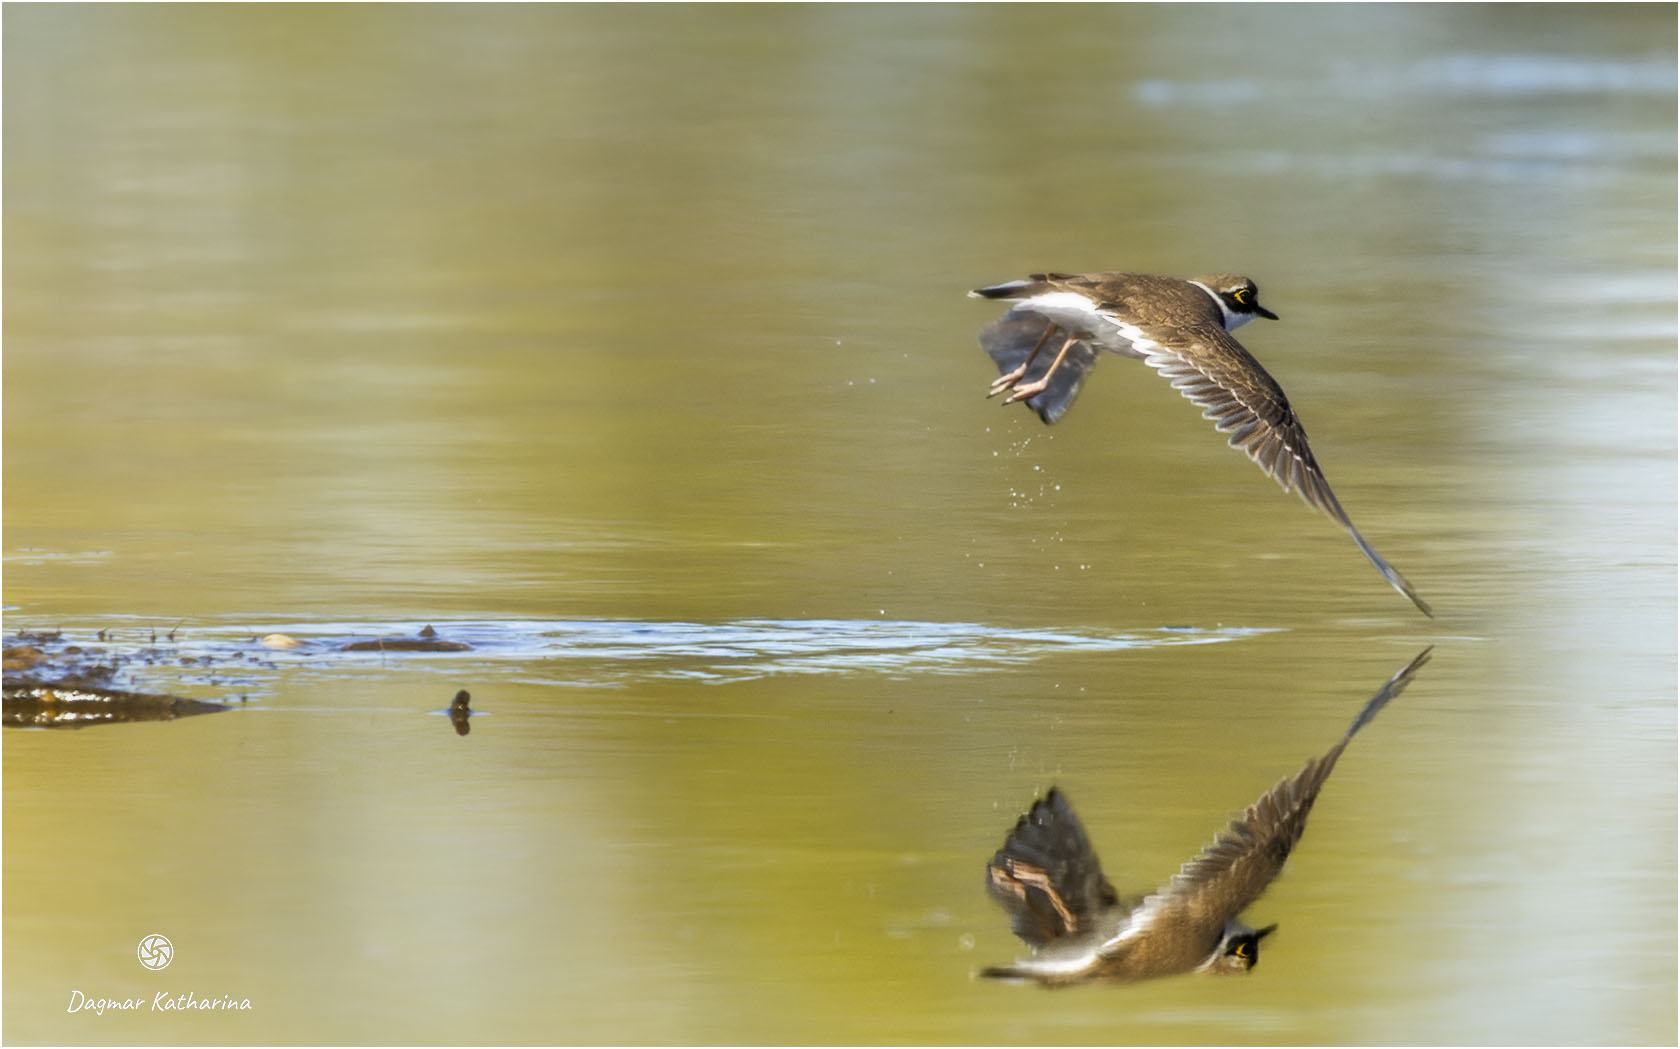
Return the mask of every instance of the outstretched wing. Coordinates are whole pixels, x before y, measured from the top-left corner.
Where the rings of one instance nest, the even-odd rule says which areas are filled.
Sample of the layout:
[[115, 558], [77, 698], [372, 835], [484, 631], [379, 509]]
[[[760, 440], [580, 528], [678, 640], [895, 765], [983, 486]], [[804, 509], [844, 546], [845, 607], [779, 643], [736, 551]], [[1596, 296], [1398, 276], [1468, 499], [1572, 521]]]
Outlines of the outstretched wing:
[[1122, 937], [1165, 925], [1195, 928], [1216, 940], [1218, 931], [1258, 898], [1281, 870], [1289, 854], [1301, 838], [1311, 808], [1341, 754], [1357, 732], [1410, 683], [1413, 676], [1430, 658], [1432, 648], [1427, 648], [1391, 678], [1368, 701], [1338, 741], [1323, 756], [1310, 759], [1300, 773], [1279, 782], [1227, 826], [1199, 855], [1183, 865], [1167, 886], [1143, 901]]
[[1118, 896], [1102, 873], [1099, 860], [1070, 804], [1059, 790], [1053, 788], [1022, 817], [988, 866], [988, 892], [1010, 913], [1013, 932], [1035, 948], [1093, 931], [1100, 916], [1118, 903]]
[[1411, 600], [1424, 614], [1432, 616], [1432, 611], [1406, 579], [1374, 550], [1355, 528], [1332, 491], [1308, 444], [1306, 435], [1281, 388], [1264, 369], [1230, 334], [1219, 328], [1209, 327], [1180, 331], [1181, 338], [1167, 340], [1144, 359], [1223, 433], [1229, 434], [1229, 444], [1245, 452], [1269, 476], [1341, 525], [1388, 583]]
[[[979, 333], [980, 344], [997, 365], [1000, 374], [1010, 373], [1020, 366], [1044, 336], [1051, 321], [1042, 315], [1026, 310], [1011, 310]], [[1070, 407], [1088, 373], [1093, 369], [1100, 351], [1088, 340], [1081, 340], [1071, 347], [1045, 390], [1024, 402], [1047, 424], [1056, 422]], [[1059, 329], [1053, 332], [1021, 381], [1023, 385], [1036, 382], [1042, 378], [1055, 358], [1065, 336]]]
[[1217, 942], [1221, 929], [1261, 895], [1278, 874], [1303, 833], [1309, 812], [1341, 749], [1339, 744], [1327, 757], [1311, 759], [1299, 774], [1281, 781], [1229, 824], [1197, 857], [1184, 864], [1165, 889], [1147, 898], [1129, 924], [1135, 935], [1164, 925], [1201, 930], [1200, 939]]

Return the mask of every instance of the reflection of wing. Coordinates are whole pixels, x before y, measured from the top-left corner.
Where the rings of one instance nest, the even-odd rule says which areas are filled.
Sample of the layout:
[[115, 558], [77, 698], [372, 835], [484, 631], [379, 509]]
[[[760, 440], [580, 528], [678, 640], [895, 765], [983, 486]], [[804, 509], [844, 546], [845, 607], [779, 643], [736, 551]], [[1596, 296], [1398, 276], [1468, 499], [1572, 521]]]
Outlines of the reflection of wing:
[[1118, 896], [1102, 874], [1100, 863], [1068, 801], [1054, 788], [1019, 820], [988, 868], [988, 890], [1010, 913], [1014, 933], [1037, 949], [1056, 940], [1091, 932], [1100, 914], [1118, 904]]
[[1169, 928], [1195, 942], [1217, 943], [1225, 925], [1262, 894], [1281, 869], [1301, 835], [1310, 809], [1340, 750], [1339, 744], [1329, 757], [1311, 760], [1299, 775], [1280, 782], [1228, 826], [1196, 858], [1185, 864], [1165, 889], [1147, 898], [1130, 926], [1138, 935], [1155, 927]]
[[1432, 648], [1425, 650], [1391, 678], [1367, 703], [1338, 742], [1321, 757], [1311, 759], [1298, 775], [1282, 780], [1238, 817], [1192, 860], [1183, 865], [1165, 888], [1145, 900], [1120, 940], [1158, 926], [1195, 929], [1212, 942], [1217, 941], [1221, 929], [1260, 896], [1277, 874], [1304, 831], [1305, 823], [1318, 794], [1347, 744], [1411, 679], [1430, 657]]
[[[980, 344], [997, 364], [1001, 375], [1019, 367], [1044, 334], [1049, 321], [1043, 316], [1025, 310], [1011, 310], [980, 333]], [[1025, 401], [1047, 424], [1056, 422], [1071, 405], [1086, 375], [1096, 363], [1099, 350], [1088, 340], [1081, 340], [1071, 348], [1045, 391]], [[1045, 374], [1066, 336], [1058, 330], [1046, 342], [1021, 384], [1036, 382]]]
[[1280, 386], [1230, 334], [1215, 326], [1181, 330], [1145, 358], [1145, 363], [1157, 370], [1221, 432], [1230, 434], [1229, 443], [1243, 451], [1271, 477], [1341, 525], [1391, 586], [1409, 598], [1426, 616], [1433, 613], [1407, 580], [1374, 550], [1355, 528], [1338, 501], [1310, 449], [1305, 434]]

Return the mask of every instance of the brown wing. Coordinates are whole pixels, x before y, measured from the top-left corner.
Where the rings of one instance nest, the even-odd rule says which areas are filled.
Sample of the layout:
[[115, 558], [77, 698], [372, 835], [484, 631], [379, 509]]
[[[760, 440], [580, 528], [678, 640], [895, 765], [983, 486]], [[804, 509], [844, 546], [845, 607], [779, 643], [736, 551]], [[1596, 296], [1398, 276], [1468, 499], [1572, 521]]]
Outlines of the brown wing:
[[1408, 581], [1373, 549], [1354, 527], [1313, 456], [1304, 431], [1281, 388], [1252, 355], [1223, 329], [1210, 327], [1178, 331], [1178, 337], [1143, 358], [1223, 433], [1229, 434], [1229, 444], [1245, 452], [1269, 476], [1341, 525], [1389, 584], [1410, 599], [1426, 616], [1433, 613]]
[[1164, 889], [1146, 899], [1135, 916], [1134, 925], [1170, 924], [1200, 929], [1214, 935], [1260, 896], [1279, 872], [1303, 833], [1308, 816], [1318, 794], [1350, 740], [1393, 698], [1400, 693], [1431, 656], [1431, 645], [1387, 681], [1358, 714], [1340, 740], [1322, 756], [1309, 760], [1301, 772], [1278, 783], [1226, 827], [1198, 856], [1185, 864]]
[[1102, 874], [1099, 860], [1070, 804], [1058, 789], [1053, 789], [1022, 816], [988, 867], [988, 891], [1010, 914], [1014, 933], [1035, 948], [1092, 931], [1102, 913], [1118, 904], [1118, 895]]

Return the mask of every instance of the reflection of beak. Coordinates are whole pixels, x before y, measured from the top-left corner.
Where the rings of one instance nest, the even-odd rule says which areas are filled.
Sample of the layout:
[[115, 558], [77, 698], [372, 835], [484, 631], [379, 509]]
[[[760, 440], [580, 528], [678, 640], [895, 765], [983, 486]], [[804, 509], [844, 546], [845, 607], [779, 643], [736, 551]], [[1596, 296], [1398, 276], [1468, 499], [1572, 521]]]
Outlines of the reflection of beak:
[[1255, 312], [1260, 316], [1268, 319], [1277, 320], [1279, 319], [1277, 315], [1256, 303], [1255, 306]]
[[1275, 923], [1256, 931], [1256, 944], [1277, 929], [1278, 925]]

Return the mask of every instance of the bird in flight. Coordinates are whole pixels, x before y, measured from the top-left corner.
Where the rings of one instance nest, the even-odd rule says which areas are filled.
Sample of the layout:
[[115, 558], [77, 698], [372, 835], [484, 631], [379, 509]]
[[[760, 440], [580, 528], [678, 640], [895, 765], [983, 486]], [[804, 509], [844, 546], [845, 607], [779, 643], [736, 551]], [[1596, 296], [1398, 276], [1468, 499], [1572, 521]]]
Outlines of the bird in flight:
[[1243, 276], [1213, 275], [1192, 280], [1128, 273], [1043, 273], [971, 291], [970, 296], [1013, 303], [1005, 315], [982, 331], [979, 340], [1002, 374], [992, 383], [988, 397], [1007, 393], [1005, 404], [1024, 401], [1047, 424], [1056, 422], [1069, 408], [1102, 349], [1142, 361], [1163, 376], [1273, 479], [1342, 526], [1381, 575], [1428, 617], [1434, 613], [1401, 573], [1384, 560], [1353, 526], [1313, 456], [1304, 431], [1281, 387], [1231, 333], [1255, 317], [1278, 318], [1259, 303], [1255, 282]]

